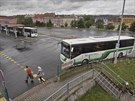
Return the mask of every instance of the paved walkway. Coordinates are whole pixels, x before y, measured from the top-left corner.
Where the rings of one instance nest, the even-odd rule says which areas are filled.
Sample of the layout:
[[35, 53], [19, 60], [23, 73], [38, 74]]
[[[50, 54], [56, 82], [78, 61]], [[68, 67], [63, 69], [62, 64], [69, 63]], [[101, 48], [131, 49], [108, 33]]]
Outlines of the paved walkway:
[[[77, 75], [69, 78], [63, 81], [57, 82], [53, 82], [57, 79], [55, 78], [51, 79], [47, 81], [44, 83], [42, 83], [26, 92], [23, 94], [19, 96], [12, 100], [15, 101], [43, 101], [52, 94], [56, 91], [61, 87], [70, 81], [74, 79], [80, 75], [84, 73], [81, 73]], [[122, 101], [135, 101], [135, 96], [123, 96], [122, 99]]]
[[52, 94], [65, 84], [74, 79], [80, 75], [83, 73], [79, 74], [75, 76], [69, 78], [63, 81], [58, 82], [54, 82], [56, 81], [56, 78], [51, 79], [45, 82], [46, 83], [41, 83], [41, 84], [33, 88], [19, 96], [12, 100], [15, 101], [43, 101]]

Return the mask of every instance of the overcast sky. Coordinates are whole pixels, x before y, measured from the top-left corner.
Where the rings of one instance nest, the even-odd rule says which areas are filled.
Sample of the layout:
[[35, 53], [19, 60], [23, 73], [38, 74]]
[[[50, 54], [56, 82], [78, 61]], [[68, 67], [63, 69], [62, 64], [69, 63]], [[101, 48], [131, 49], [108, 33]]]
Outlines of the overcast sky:
[[[55, 12], [57, 14], [95, 14], [93, 15], [102, 14], [121, 14], [122, 7], [123, 1], [124, 0], [0, 0], [0, 15], [9, 15], [26, 14], [33, 14], [51, 12]], [[135, 0], [126, 0], [125, 11], [125, 13], [123, 14], [135, 15]]]

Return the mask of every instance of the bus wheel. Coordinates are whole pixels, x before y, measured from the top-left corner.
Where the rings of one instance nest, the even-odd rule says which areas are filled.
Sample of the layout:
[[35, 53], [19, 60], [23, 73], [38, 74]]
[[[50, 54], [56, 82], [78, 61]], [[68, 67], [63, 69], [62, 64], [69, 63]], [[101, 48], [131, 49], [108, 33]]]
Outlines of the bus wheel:
[[123, 53], [121, 53], [123, 52], [119, 53], [118, 58], [122, 58], [123, 57]]
[[89, 63], [88, 59], [84, 59], [82, 62], [82, 65], [88, 64]]

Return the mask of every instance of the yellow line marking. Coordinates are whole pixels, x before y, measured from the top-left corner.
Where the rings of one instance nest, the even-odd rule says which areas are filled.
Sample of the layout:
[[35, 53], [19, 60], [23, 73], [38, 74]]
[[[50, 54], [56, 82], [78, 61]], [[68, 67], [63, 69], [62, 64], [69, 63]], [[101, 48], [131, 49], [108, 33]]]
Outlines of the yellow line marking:
[[37, 74], [33, 74], [33, 77], [36, 78], [37, 76]]
[[12, 58], [10, 61], [14, 62], [14, 60]]
[[6, 56], [7, 59], [10, 57]]
[[15, 64], [19, 66], [21, 65], [19, 64]]
[[[42, 77], [41, 79], [45, 82], [45, 79]], [[40, 78], [37, 79], [40, 81]]]
[[7, 59], [12, 62], [18, 66], [21, 66], [22, 69], [24, 67], [19, 64], [13, 59], [1, 51], [0, 50], [0, 55], [1, 55]]
[[5, 54], [1, 53], [2, 56], [5, 56], [3, 55]]
[[18, 63], [14, 61], [14, 64], [16, 64]]
[[4, 98], [6, 97], [2, 97], [1, 99], [0, 97], [0, 101], [8, 101]]
[[4, 54], [3, 54], [3, 56], [8, 56]]
[[5, 54], [4, 54], [4, 56], [9, 56]]
[[[23, 67], [25, 66], [22, 66], [15, 61], [15, 60], [11, 58], [7, 55], [5, 54], [1, 51], [0, 50], [0, 54], [10, 61], [17, 65], [18, 66], [19, 66], [23, 69], [24, 69], [25, 72], [26, 70], [27, 69]], [[36, 74], [34, 74], [33, 70], [32, 73], [34, 78], [38, 77], [38, 75]], [[4, 98], [0, 98], [0, 101], [5, 101], [7, 100], [3, 97]], [[45, 81], [45, 80], [42, 76], [42, 80]], [[37, 79], [40, 81], [40, 78]]]
[[12, 60], [12, 58], [11, 58], [8, 60]]
[[11, 58], [10, 57], [6, 58], [10, 60]]

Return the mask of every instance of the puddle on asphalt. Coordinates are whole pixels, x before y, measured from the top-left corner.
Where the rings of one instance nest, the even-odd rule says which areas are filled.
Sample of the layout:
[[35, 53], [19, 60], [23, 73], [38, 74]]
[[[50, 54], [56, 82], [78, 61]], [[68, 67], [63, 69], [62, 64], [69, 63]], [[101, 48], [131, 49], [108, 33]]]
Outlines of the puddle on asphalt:
[[17, 47], [15, 46], [14, 48], [21, 52], [33, 50], [29, 47]]

